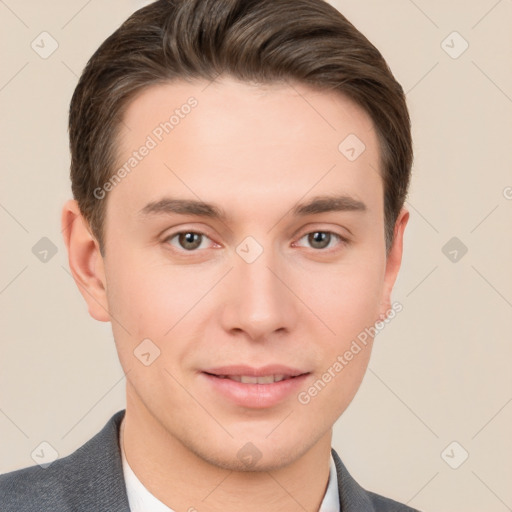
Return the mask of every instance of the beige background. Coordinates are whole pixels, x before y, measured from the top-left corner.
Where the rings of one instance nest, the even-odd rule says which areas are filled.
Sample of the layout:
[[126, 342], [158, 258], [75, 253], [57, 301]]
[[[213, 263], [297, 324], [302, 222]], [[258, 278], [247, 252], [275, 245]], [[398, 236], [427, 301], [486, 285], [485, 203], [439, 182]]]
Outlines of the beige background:
[[[335, 426], [334, 446], [361, 485], [426, 511], [512, 511], [512, 374], [511, 370], [512, 268], [512, 135], [512, 0], [464, 0], [332, 0], [334, 4], [380, 49], [407, 93], [412, 118], [416, 155], [408, 204], [412, 216], [407, 229], [403, 266], [393, 297], [404, 305], [404, 311], [379, 335], [366, 378], [353, 404]], [[0, 220], [2, 228], [2, 263], [0, 269], [0, 305], [2, 312], [0, 374], [0, 473], [34, 464], [30, 454], [45, 440], [64, 457], [95, 434], [115, 411], [124, 408], [124, 376], [116, 356], [110, 325], [92, 321], [69, 271], [59, 223], [61, 206], [70, 195], [66, 125], [68, 104], [79, 74], [94, 49], [143, 1], [57, 0], [48, 3], [34, 0], [0, 0], [2, 63], [0, 77], [2, 187], [0, 198]], [[44, 60], [30, 46], [42, 31], [48, 31], [60, 47]], [[58, 252], [44, 264], [31, 251], [40, 238], [49, 237]], [[441, 249], [454, 236], [469, 250], [453, 263]], [[464, 40], [450, 34], [456, 30], [470, 46], [457, 58], [450, 57], [463, 48]], [[470, 456], [457, 470], [450, 467], [460, 461], [464, 449]], [[442, 452], [455, 440], [456, 448]]]

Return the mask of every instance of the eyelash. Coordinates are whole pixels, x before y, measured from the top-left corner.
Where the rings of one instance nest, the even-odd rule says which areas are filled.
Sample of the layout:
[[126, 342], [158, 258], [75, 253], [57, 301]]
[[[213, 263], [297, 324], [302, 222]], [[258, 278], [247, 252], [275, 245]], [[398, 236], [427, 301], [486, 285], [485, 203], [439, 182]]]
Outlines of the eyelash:
[[[302, 235], [298, 240], [299, 241], [311, 234], [320, 233], [329, 234], [338, 240], [338, 245], [344, 247], [350, 243], [348, 239], [337, 233], [326, 230], [313, 230]], [[171, 246], [170, 241], [182, 234], [193, 234], [202, 236], [211, 240], [205, 233], [191, 230], [184, 230], [172, 234], [165, 238], [164, 242]], [[312, 248], [310, 249], [316, 253], [323, 254], [329, 254], [342, 249], [339, 247], [337, 248], [328, 248], [318, 249]], [[190, 254], [199, 252], [199, 249], [188, 250], [181, 248], [177, 248], [173, 246], [173, 250], [184, 254], [189, 253]], [[329, 239], [329, 244], [332, 242]]]

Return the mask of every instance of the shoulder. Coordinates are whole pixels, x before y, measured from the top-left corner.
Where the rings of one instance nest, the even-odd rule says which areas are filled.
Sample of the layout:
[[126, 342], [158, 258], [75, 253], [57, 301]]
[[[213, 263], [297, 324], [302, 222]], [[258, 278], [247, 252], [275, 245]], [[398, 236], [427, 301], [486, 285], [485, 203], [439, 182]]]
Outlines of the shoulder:
[[396, 501], [374, 493], [372, 492], [366, 491], [371, 501], [375, 511], [382, 512], [419, 512], [418, 510]]
[[358, 484], [350, 474], [333, 448], [331, 451], [337, 470], [339, 496], [340, 498], [340, 505], [342, 512], [420, 512], [415, 509], [391, 499], [366, 490]]
[[57, 507], [53, 509], [59, 512], [63, 510], [56, 505], [62, 501], [62, 477], [59, 478], [60, 470], [56, 473], [55, 468], [59, 469], [66, 464], [65, 459], [53, 463], [49, 468], [45, 469], [35, 466], [17, 470], [6, 474], [0, 475], [0, 507], [2, 511], [10, 512], [18, 511], [22, 512], [39, 510], [50, 510], [50, 507]]
[[122, 470], [122, 463], [118, 443], [118, 426], [124, 414], [124, 410], [116, 413], [108, 422], [101, 431], [70, 455], [57, 460], [45, 468], [38, 465], [25, 468], [0, 475], [0, 511], [5, 512], [29, 512], [42, 511], [63, 512], [73, 510], [93, 510], [97, 506], [105, 510], [126, 510], [121, 508], [102, 507], [110, 502], [117, 504], [124, 504], [126, 498]]

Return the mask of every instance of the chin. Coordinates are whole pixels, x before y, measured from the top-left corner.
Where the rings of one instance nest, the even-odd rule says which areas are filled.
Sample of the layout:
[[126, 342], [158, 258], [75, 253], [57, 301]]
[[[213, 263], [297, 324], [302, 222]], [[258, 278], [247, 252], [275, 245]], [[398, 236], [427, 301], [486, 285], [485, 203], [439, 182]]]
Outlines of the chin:
[[[211, 445], [201, 446], [189, 446], [188, 448], [199, 458], [212, 465], [226, 470], [240, 472], [266, 472], [279, 470], [292, 464], [303, 456], [315, 443], [311, 442], [312, 436], [304, 436], [310, 441], [306, 444], [301, 440], [295, 441], [288, 437], [287, 443], [279, 445], [263, 437], [259, 440], [242, 442], [232, 439], [226, 440], [220, 451], [212, 451]], [[223, 444], [219, 442], [219, 447]]]

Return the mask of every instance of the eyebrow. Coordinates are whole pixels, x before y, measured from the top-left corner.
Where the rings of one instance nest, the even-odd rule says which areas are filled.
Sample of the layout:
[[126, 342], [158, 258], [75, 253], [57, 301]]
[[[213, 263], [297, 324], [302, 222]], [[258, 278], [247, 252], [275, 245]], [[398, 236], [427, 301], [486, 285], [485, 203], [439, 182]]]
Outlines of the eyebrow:
[[[166, 196], [165, 198], [149, 203], [139, 211], [139, 215], [146, 217], [164, 214], [176, 214], [197, 216], [214, 219], [222, 221], [227, 221], [229, 216], [222, 208], [214, 204], [196, 200], [171, 198]], [[366, 205], [361, 201], [347, 195], [330, 195], [328, 196], [317, 196], [305, 203], [301, 203], [294, 206], [290, 211], [293, 216], [303, 216], [338, 211], [358, 211], [363, 212], [367, 210]]]

